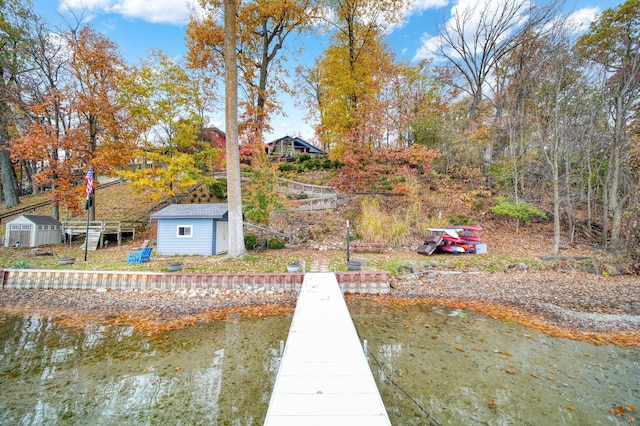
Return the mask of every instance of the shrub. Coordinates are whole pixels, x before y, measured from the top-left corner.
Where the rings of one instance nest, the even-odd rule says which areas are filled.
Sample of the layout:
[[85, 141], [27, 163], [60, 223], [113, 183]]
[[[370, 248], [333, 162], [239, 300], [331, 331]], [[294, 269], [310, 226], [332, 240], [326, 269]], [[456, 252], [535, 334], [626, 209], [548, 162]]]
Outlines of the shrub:
[[21, 261], [17, 261], [11, 268], [16, 269], [28, 269], [32, 268], [32, 266], [29, 262], [24, 260], [19, 260]]
[[501, 215], [510, 217], [525, 222], [532, 220], [535, 216], [546, 220], [547, 217], [545, 213], [537, 208], [523, 201], [516, 202], [512, 202], [505, 199], [498, 199], [499, 203], [491, 208], [491, 212]]
[[271, 249], [283, 249], [285, 246], [285, 241], [281, 239], [277, 238], [272, 238], [268, 240], [268, 248]]
[[307, 154], [301, 154], [297, 156], [296, 161], [299, 163], [303, 163], [311, 159], [311, 155]]
[[244, 237], [244, 241], [245, 247], [250, 249], [253, 248], [256, 243], [257, 239], [257, 236], [254, 234], [245, 234]]
[[293, 164], [289, 163], [280, 163], [278, 166], [280, 172], [284, 172], [296, 170], [296, 168]]
[[217, 179], [216, 181], [208, 185], [210, 194], [214, 196], [220, 200], [226, 200], [227, 196], [227, 179]]
[[449, 221], [451, 225], [456, 226], [471, 225], [471, 221], [470, 220], [467, 216], [463, 214], [460, 214], [456, 216], [451, 216], [449, 217]]

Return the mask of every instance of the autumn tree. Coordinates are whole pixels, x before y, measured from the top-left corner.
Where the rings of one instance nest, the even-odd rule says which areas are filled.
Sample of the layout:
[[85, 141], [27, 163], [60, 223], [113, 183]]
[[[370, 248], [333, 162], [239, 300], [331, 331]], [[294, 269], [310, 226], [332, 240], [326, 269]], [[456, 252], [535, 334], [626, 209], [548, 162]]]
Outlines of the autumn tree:
[[278, 163], [271, 161], [265, 150], [263, 143], [258, 140], [249, 138], [248, 140], [243, 141], [243, 147], [246, 147], [245, 153], [249, 149], [249, 156], [251, 163], [251, 178], [243, 186], [243, 211], [246, 218], [251, 221], [263, 226], [268, 227], [270, 216], [273, 211], [284, 208], [286, 204], [286, 199], [282, 194], [278, 192]]
[[[69, 68], [74, 79], [67, 90], [73, 91], [72, 100], [77, 120], [73, 123], [84, 136], [75, 148], [75, 154], [84, 165], [80, 168], [86, 170], [92, 165], [96, 174], [114, 175], [116, 167], [128, 165], [131, 159], [134, 135], [126, 133], [129, 128], [127, 124], [128, 114], [121, 95], [120, 84], [127, 72], [127, 68], [116, 44], [112, 41], [88, 26], [83, 26], [78, 29], [71, 29], [68, 34], [68, 45], [70, 49]], [[90, 206], [89, 215], [91, 220], [95, 220], [95, 199]]]
[[629, 0], [613, 9], [605, 10], [591, 26], [589, 31], [581, 37], [576, 46], [577, 50], [585, 57], [600, 67], [605, 78], [602, 88], [609, 115], [609, 134], [611, 140], [607, 155], [607, 165], [603, 196], [602, 222], [603, 226], [602, 245], [613, 251], [619, 250], [622, 227], [622, 219], [625, 206], [629, 200], [628, 184], [628, 156], [630, 123], [637, 117], [640, 88], [640, 0]]
[[180, 193], [187, 191], [190, 186], [213, 179], [210, 165], [216, 163], [220, 155], [219, 151], [202, 140], [203, 117], [201, 113], [201, 95], [200, 88], [182, 65], [159, 51], [155, 51], [133, 71], [122, 85], [124, 92], [130, 100], [131, 114], [136, 116], [136, 127], [143, 132], [139, 147], [135, 152], [136, 161], [144, 163], [150, 162], [153, 166], [121, 171], [120, 175], [128, 180], [129, 184], [140, 191], [151, 188], [151, 197], [158, 199], [166, 196], [175, 197]]
[[330, 45], [323, 54], [317, 66], [320, 71], [320, 99], [318, 103], [320, 110], [322, 144], [330, 148], [330, 155], [334, 158], [340, 158], [350, 146], [346, 144], [361, 144], [359, 151], [367, 150], [367, 145], [381, 141], [382, 129], [374, 126], [364, 126], [368, 122], [380, 122], [384, 115], [385, 105], [381, 95], [388, 76], [393, 75], [393, 56], [382, 40], [383, 35], [387, 28], [400, 19], [400, 10], [404, 3], [400, 1], [378, 1], [341, 0], [327, 2], [335, 19], [333, 36]]
[[34, 162], [40, 164], [40, 168], [33, 176], [36, 185], [51, 185], [51, 196], [53, 208], [52, 216], [59, 219], [58, 207], [63, 206], [68, 208], [72, 211], [79, 212], [80, 193], [74, 185], [78, 178], [74, 172], [83, 160], [74, 154], [78, 146], [82, 144], [84, 137], [83, 133], [77, 128], [61, 126], [61, 120], [72, 115], [71, 104], [60, 91], [53, 89], [47, 94], [42, 102], [29, 106], [29, 111], [35, 118], [27, 130], [23, 134], [12, 141], [11, 154], [14, 159]]
[[[285, 80], [286, 70], [281, 66], [287, 38], [310, 27], [311, 17], [316, 13], [317, 3], [310, 0], [262, 0], [255, 2], [241, 3], [237, 11], [238, 15], [237, 54], [240, 77], [239, 83], [245, 93], [240, 105], [247, 132], [251, 132], [261, 140], [270, 115], [277, 107], [276, 96], [277, 92], [291, 93], [291, 89]], [[188, 58], [192, 67], [205, 68], [214, 73], [219, 73], [224, 69], [224, 25], [221, 19], [221, 2], [217, 0], [204, 0], [203, 5], [208, 7], [209, 13], [206, 17], [192, 15], [187, 31], [189, 52]]]

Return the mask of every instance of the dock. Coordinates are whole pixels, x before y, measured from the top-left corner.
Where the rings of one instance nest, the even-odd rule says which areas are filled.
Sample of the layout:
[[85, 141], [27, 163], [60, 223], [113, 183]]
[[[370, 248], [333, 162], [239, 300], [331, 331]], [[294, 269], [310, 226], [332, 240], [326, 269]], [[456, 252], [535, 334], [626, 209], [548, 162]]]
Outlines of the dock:
[[332, 426], [361, 424], [371, 426], [391, 424], [355, 328], [334, 273], [321, 272], [305, 274], [274, 387], [265, 421], [265, 426], [314, 425], [328, 425]]

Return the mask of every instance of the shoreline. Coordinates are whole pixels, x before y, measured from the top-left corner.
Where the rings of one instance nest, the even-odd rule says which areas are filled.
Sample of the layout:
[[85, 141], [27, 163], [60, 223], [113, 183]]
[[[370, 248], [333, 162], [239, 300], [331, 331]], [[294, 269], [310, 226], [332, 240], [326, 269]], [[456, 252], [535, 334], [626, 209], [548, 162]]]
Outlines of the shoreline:
[[[436, 304], [476, 311], [498, 319], [517, 322], [531, 329], [555, 336], [587, 341], [596, 344], [611, 344], [640, 348], [640, 282], [634, 277], [606, 278], [591, 274], [577, 273], [537, 272], [437, 274], [433, 276], [404, 276], [392, 278], [390, 295], [348, 295], [348, 298], [365, 298], [385, 304], [414, 303]], [[0, 312], [6, 315], [38, 315], [49, 318], [63, 325], [78, 327], [94, 322], [116, 325], [131, 325], [146, 333], [154, 333], [187, 326], [194, 323], [225, 319], [231, 312], [257, 318], [269, 315], [285, 315], [293, 313], [297, 296], [294, 291], [257, 289], [210, 289], [140, 290], [78, 290], [4, 289], [0, 294]]]

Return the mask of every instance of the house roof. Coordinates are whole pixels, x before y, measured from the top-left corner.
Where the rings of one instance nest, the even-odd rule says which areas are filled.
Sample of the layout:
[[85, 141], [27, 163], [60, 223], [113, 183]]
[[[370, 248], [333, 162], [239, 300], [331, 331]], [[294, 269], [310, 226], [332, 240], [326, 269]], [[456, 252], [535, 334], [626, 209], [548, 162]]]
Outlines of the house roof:
[[293, 138], [289, 136], [285, 136], [274, 141], [267, 144], [270, 147], [276, 146], [279, 142], [289, 140], [293, 140], [294, 146], [295, 148], [308, 153], [313, 154], [325, 154], [327, 153], [320, 149], [298, 137]]
[[219, 203], [217, 204], [172, 204], [151, 215], [151, 219], [170, 218], [205, 218], [222, 219], [227, 217], [228, 209], [228, 204], [224, 203]]
[[21, 215], [25, 218], [33, 223], [37, 225], [55, 225], [60, 226], [61, 224], [60, 222], [51, 216], [31, 215]]

